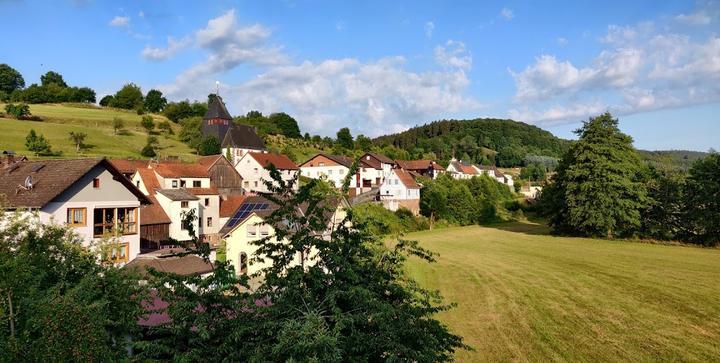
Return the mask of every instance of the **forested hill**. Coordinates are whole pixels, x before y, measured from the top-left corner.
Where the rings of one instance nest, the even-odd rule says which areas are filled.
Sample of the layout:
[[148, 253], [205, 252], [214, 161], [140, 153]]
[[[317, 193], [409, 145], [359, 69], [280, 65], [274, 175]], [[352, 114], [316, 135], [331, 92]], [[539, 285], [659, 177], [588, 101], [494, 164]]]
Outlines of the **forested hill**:
[[570, 141], [558, 138], [549, 132], [532, 125], [511, 120], [495, 119], [476, 119], [472, 120], [447, 120], [437, 121], [396, 134], [382, 136], [372, 140], [377, 146], [392, 145], [407, 151], [412, 155], [430, 155], [439, 160], [448, 160], [454, 155], [457, 159], [470, 160], [478, 163], [495, 164], [502, 167], [522, 165], [526, 156], [544, 156], [556, 158], [560, 158], [565, 150], [569, 147]]

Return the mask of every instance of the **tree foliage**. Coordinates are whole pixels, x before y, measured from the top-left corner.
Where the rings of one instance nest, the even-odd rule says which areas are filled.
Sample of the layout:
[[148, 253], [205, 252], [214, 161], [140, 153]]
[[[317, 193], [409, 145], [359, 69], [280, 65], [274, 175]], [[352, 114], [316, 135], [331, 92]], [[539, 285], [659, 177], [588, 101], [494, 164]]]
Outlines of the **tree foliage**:
[[194, 117], [203, 117], [207, 112], [207, 104], [198, 102], [196, 101], [191, 104], [188, 100], [178, 102], [171, 102], [167, 104], [163, 110], [163, 115], [172, 121], [177, 123], [184, 119]]
[[163, 95], [161, 91], [155, 89], [151, 89], [145, 96], [144, 105], [146, 110], [153, 113], [158, 113], [162, 111], [166, 107], [167, 103], [167, 99]]
[[349, 129], [350, 128], [344, 127], [346, 128], [342, 128], [336, 133], [337, 139], [337, 144], [342, 147], [346, 149], [353, 149], [354, 147], [354, 141]]
[[49, 142], [45, 138], [42, 134], [38, 135], [33, 128], [31, 129], [26, 137], [25, 145], [27, 149], [32, 152], [37, 156], [42, 155], [48, 155], [52, 153], [51, 146]]
[[5, 112], [9, 115], [16, 119], [22, 119], [31, 116], [30, 109], [28, 105], [23, 103], [17, 104], [11, 104], [13, 103], [5, 105]]
[[48, 72], [40, 77], [42, 86], [49, 86], [50, 84], [54, 84], [63, 88], [69, 87], [64, 80], [62, 75], [56, 72], [52, 71], [48, 71]]
[[221, 145], [219, 140], [214, 136], [206, 136], [201, 142], [198, 149], [199, 154], [204, 156], [209, 155], [216, 155], [221, 153]]
[[151, 116], [147, 115], [148, 116], [143, 116], [141, 120], [141, 125], [146, 131], [149, 135], [151, 133], [155, 126], [154, 120]]
[[720, 245], [720, 154], [713, 153], [703, 159], [696, 161], [690, 169], [685, 188], [685, 218], [687, 225], [688, 233], [687, 240], [708, 246]]
[[25, 82], [21, 74], [16, 70], [8, 65], [3, 63], [4, 64], [0, 64], [0, 91], [8, 95], [12, 94], [14, 90], [19, 90], [25, 87]]
[[554, 232], [594, 236], [612, 237], [633, 235], [639, 230], [641, 222], [641, 213], [647, 206], [649, 201], [644, 180], [646, 171], [637, 153], [633, 147], [631, 138], [618, 130], [618, 120], [613, 118], [608, 112], [584, 123], [582, 128], [578, 130], [579, 140], [573, 144], [560, 162], [553, 184], [543, 191], [542, 198], [547, 198], [545, 203], [550, 221], [550, 225]]
[[133, 110], [144, 107], [144, 97], [140, 88], [140, 87], [132, 83], [128, 83], [115, 93], [109, 106], [112, 107], [124, 109]]
[[70, 132], [69, 133], [69, 140], [73, 142], [73, 143], [76, 147], [76, 152], [80, 152], [81, 149], [84, 145], [84, 141], [87, 137], [87, 133], [81, 132], [76, 132], [72, 131]]

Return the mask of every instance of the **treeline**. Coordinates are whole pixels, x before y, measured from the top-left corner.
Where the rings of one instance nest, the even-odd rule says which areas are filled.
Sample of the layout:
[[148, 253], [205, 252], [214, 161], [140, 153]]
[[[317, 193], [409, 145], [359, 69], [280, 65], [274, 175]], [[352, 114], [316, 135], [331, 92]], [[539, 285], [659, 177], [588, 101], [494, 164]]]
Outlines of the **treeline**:
[[534, 126], [510, 120], [492, 119], [476, 119], [472, 120], [447, 120], [437, 121], [396, 134], [378, 137], [372, 141], [378, 146], [393, 145], [408, 152], [411, 158], [421, 158], [425, 155], [432, 154], [439, 160], [446, 161], [453, 157], [485, 165], [493, 165], [504, 167], [523, 166], [527, 155], [533, 155], [559, 158], [568, 148], [571, 142], [556, 137], [549, 132]]
[[720, 155], [712, 153], [703, 159], [696, 160], [687, 172], [643, 161], [632, 145], [632, 138], [619, 131], [617, 120], [608, 113], [588, 120], [578, 132], [579, 140], [573, 144], [561, 160], [551, 184], [543, 190], [539, 207], [555, 233], [612, 238], [621, 237], [634, 237], [669, 240], [677, 240], [709, 246], [720, 244]]
[[35, 104], [42, 103], [59, 103], [63, 102], [92, 103], [96, 103], [96, 95], [95, 91], [87, 87], [71, 87], [64, 80], [62, 75], [54, 71], [50, 71], [41, 76], [39, 85], [35, 83], [25, 88], [25, 81], [22, 75], [18, 71], [6, 64], [0, 64], [0, 102], [22, 102]]

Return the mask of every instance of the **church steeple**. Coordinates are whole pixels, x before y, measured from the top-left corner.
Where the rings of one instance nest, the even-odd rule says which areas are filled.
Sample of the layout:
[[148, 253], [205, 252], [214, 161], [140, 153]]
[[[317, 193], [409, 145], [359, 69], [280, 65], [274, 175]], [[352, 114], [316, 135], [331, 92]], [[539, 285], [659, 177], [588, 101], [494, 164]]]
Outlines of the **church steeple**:
[[216, 90], [216, 93], [208, 95], [208, 110], [203, 119], [203, 126], [202, 128], [203, 136], [214, 136], [218, 138], [218, 141], [222, 142], [228, 130], [233, 126], [232, 119], [224, 103]]

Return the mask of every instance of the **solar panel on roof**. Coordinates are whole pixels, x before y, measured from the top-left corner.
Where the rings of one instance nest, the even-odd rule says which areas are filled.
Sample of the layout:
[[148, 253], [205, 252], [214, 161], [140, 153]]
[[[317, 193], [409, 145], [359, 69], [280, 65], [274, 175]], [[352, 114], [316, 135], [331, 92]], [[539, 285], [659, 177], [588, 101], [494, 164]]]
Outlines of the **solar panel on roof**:
[[231, 228], [235, 227], [238, 223], [246, 218], [250, 214], [254, 211], [267, 209], [270, 205], [267, 203], [246, 203], [241, 205], [233, 216], [233, 217], [228, 220], [227, 226]]

